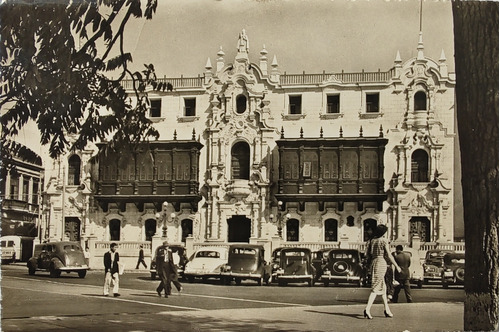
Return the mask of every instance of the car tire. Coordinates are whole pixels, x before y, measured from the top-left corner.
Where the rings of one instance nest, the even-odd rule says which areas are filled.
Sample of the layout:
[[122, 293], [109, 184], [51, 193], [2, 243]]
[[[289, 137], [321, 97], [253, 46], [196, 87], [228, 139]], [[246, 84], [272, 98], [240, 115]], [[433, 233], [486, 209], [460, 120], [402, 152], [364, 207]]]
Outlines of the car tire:
[[447, 289], [448, 287], [448, 283], [443, 283], [442, 286], [443, 288]]
[[278, 285], [281, 287], [285, 286], [288, 284], [286, 282], [282, 280], [278, 280]]
[[307, 281], [308, 285], [308, 287], [312, 287], [313, 285], [313, 280], [311, 279]]
[[326, 280], [323, 282], [324, 286], [324, 287], [328, 287], [329, 286], [329, 282], [330, 281]]
[[362, 283], [360, 279], [357, 283], [357, 287], [360, 288], [362, 287]]
[[150, 275], [151, 280], [155, 280], [156, 278], [156, 273], [155, 272], [151, 272]]
[[60, 276], [61, 272], [61, 271], [55, 269], [55, 268], [52, 264], [49, 269], [50, 277], [54, 278], [58, 278]]
[[87, 271], [85, 270], [81, 271], [78, 271], [78, 274], [79, 278], [85, 278]]
[[464, 282], [465, 276], [465, 269], [463, 268], [457, 268], [455, 272], [455, 276], [458, 281], [463, 282]]
[[35, 275], [36, 269], [30, 264], [28, 268], [28, 271], [29, 275]]
[[418, 281], [417, 282], [417, 286], [420, 290], [423, 286], [423, 282], [424, 281], [420, 280]]
[[240, 278], [235, 278], [235, 284], [238, 286], [240, 286], [242, 281]]
[[262, 276], [257, 280], [258, 286], [262, 286], [264, 281], [264, 279]]

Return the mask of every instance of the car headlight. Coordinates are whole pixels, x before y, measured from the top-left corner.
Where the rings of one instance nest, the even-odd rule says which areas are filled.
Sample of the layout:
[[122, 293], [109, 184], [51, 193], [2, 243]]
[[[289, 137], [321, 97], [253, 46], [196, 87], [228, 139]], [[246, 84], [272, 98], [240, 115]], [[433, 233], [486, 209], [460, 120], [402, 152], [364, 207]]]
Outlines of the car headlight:
[[231, 266], [229, 265], [223, 265], [221, 268], [223, 272], [227, 272], [231, 271]]

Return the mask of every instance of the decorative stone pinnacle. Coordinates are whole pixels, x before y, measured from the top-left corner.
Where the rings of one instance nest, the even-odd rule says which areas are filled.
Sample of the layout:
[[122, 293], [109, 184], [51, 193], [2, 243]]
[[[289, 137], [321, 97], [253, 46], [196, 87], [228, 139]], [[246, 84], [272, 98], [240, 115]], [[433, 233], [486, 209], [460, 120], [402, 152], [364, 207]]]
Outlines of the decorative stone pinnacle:
[[343, 138], [341, 137], [343, 137], [343, 130], [341, 125], [340, 127], [339, 133], [339, 137]]
[[192, 136], [192, 140], [195, 140], [196, 138], [196, 132], [194, 128], [193, 127]]
[[281, 139], [285, 138], [284, 135], [284, 129], [285, 128], [281, 127], [281, 134], [280, 138], [283, 138]]
[[218, 53], [216, 54], [220, 57], [223, 57], [225, 54], [222, 49], [222, 46], [220, 46], [220, 49]]
[[278, 66], [277, 58], [276, 55], [274, 55], [273, 60], [271, 65], [273, 68], [277, 68]]
[[173, 139], [176, 140], [177, 140], [177, 134], [176, 130], [174, 130]]
[[300, 131], [300, 138], [303, 138], [303, 129], [301, 126]]
[[208, 58], [206, 63], [205, 68], [208, 72], [209, 71], [212, 69], [212, 66], [210, 58]]
[[320, 127], [320, 138], [323, 138], [323, 129], [324, 128]]
[[383, 127], [384, 126], [380, 125], [379, 132], [379, 137], [383, 137]]
[[363, 129], [361, 125], [360, 127], [359, 136], [362, 137], [363, 137]]

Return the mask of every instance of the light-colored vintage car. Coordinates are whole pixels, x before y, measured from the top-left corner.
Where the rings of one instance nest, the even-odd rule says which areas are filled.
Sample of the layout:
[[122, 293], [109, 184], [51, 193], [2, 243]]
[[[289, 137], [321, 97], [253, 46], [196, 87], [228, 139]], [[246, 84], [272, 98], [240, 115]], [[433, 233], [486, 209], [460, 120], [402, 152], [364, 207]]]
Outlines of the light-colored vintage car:
[[187, 263], [184, 269], [184, 278], [189, 282], [193, 282], [197, 278], [202, 278], [204, 281], [209, 278], [221, 278], [221, 268], [228, 263], [228, 250], [224, 247], [204, 247], [195, 251], [195, 252]]
[[35, 245], [33, 257], [29, 259], [27, 265], [29, 274], [34, 275], [37, 270], [49, 271], [51, 277], [59, 277], [62, 272], [70, 273], [71, 272], [77, 272], [80, 278], [84, 278], [89, 268], [86, 262], [82, 248], [78, 242], [62, 241], [64, 242], [53, 242]]

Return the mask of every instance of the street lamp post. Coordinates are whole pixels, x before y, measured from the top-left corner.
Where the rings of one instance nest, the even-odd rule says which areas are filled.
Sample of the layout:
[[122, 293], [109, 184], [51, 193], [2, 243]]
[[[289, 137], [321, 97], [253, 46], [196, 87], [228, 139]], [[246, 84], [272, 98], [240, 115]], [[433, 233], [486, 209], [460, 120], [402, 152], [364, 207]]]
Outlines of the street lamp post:
[[156, 213], [155, 217], [156, 215], [157, 220], [162, 220], [162, 240], [166, 240], [167, 238], [167, 216], [168, 202], [166, 201], [162, 203], [162, 209], [161, 213]]
[[[275, 221], [277, 225], [277, 227], [278, 237], [282, 238], [282, 229], [283, 217], [287, 219], [291, 218], [290, 214], [283, 215], [282, 210], [283, 203], [282, 201], [278, 201], [278, 205], [277, 214]], [[269, 214], [271, 215], [269, 216], [272, 222], [274, 220], [274, 216], [273, 214]]]

